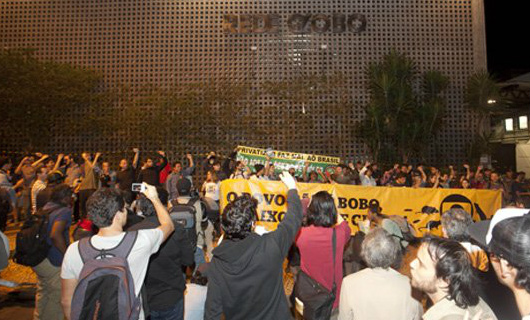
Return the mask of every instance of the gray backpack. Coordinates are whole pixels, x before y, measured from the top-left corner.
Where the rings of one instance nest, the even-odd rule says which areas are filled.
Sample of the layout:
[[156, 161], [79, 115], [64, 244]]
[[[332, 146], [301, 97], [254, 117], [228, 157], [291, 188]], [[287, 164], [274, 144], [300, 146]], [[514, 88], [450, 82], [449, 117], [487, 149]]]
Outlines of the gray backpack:
[[134, 283], [127, 259], [137, 239], [137, 232], [127, 232], [119, 245], [111, 249], [95, 249], [90, 242], [91, 237], [84, 238], [79, 241], [79, 253], [84, 264], [72, 299], [71, 320], [81, 319], [116, 320], [135, 320], [139, 318], [141, 304], [139, 296], [135, 296]]

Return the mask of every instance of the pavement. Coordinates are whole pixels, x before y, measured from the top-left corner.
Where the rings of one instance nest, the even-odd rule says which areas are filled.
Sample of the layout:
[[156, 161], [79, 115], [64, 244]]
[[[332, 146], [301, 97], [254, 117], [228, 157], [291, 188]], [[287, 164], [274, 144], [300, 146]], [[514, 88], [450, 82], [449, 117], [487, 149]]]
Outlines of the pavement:
[[[7, 287], [0, 285], [0, 319], [5, 319], [28, 320], [32, 319], [34, 307], [35, 292], [37, 280], [35, 274], [31, 268], [19, 265], [10, 260], [7, 268], [0, 272], [0, 279], [14, 282], [20, 285], [13, 287]], [[10, 243], [11, 255], [15, 247], [16, 235], [19, 229], [19, 225], [13, 224], [9, 224], [5, 233]]]

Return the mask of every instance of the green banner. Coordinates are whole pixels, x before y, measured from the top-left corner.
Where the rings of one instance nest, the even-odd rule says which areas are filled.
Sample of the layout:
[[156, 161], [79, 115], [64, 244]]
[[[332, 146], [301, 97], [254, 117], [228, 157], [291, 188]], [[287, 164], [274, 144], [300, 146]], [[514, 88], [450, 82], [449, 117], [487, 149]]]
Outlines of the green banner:
[[254, 165], [259, 164], [265, 165], [266, 161], [266, 155], [269, 155], [271, 163], [274, 164], [276, 173], [289, 170], [290, 168], [294, 168], [297, 176], [301, 176], [304, 166], [309, 162], [308, 173], [319, 169], [324, 172], [328, 167], [334, 167], [340, 163], [340, 158], [336, 157], [299, 153], [271, 150], [242, 146], [238, 146], [238, 150], [236, 158], [239, 161], [245, 161], [250, 168], [254, 171]]

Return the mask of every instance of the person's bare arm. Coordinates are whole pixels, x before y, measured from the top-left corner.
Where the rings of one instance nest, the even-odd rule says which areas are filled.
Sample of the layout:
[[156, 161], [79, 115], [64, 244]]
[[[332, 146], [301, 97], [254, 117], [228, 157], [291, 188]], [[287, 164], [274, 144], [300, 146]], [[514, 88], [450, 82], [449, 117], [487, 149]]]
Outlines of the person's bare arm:
[[22, 179], [18, 180], [16, 184], [13, 187], [13, 189], [17, 189], [21, 187], [23, 185], [24, 181], [25, 180]]
[[477, 171], [476, 169], [475, 176], [476, 176], [482, 171], [483, 167], [484, 166], [480, 165], [478, 166], [477, 167]]
[[140, 151], [139, 148], [133, 148], [133, 152], [135, 152], [135, 155], [133, 159], [132, 166], [135, 170], [137, 168], [139, 159], [139, 155]]
[[55, 165], [53, 169], [52, 168], [52, 172], [57, 171], [59, 167], [61, 162], [64, 157], [64, 154], [59, 154], [55, 163]]
[[16, 174], [20, 174], [21, 170], [22, 167], [24, 163], [28, 158], [29, 157], [24, 157], [20, 162], [16, 169], [15, 169], [14, 173]]
[[322, 182], [325, 183], [329, 182], [328, 181], [327, 177], [323, 174], [322, 169], [318, 168], [317, 167], [317, 171], [316, 169], [318, 175], [322, 178]]
[[49, 156], [45, 154], [46, 155], [42, 155], [40, 159], [31, 164], [32, 167], [36, 167], [45, 160], [49, 157]]
[[449, 178], [451, 181], [455, 179], [456, 175], [454, 168], [451, 164], [449, 167], [450, 172], [449, 177]]
[[435, 180], [436, 178], [436, 180], [432, 188], [438, 188], [440, 181], [440, 173], [439, 170], [436, 174]]
[[92, 163], [90, 165], [92, 168], [96, 166], [94, 165], [96, 165], [98, 160], [101, 155], [101, 153], [97, 152], [95, 155], [95, 156]]
[[427, 181], [427, 177], [425, 172], [424, 171], [423, 166], [418, 166], [418, 171], [420, 171], [422, 179], [423, 182]]
[[174, 225], [171, 219], [166, 207], [163, 205], [159, 199], [157, 191], [155, 187], [144, 182], [145, 188], [144, 194], [152, 203], [155, 209], [160, 225], [158, 228], [162, 231], [163, 235], [163, 242], [167, 239], [174, 230]]
[[50, 238], [52, 243], [60, 252], [64, 254], [65, 253], [67, 248], [66, 241], [63, 234], [66, 227], [66, 221], [60, 220], [62, 221], [57, 221], [53, 224], [52, 229], [50, 234]]
[[192, 155], [188, 153], [186, 156], [186, 157], [188, 160], [189, 164], [189, 168], [193, 168], [194, 166], [194, 162], [193, 157]]
[[469, 182], [469, 180], [471, 177], [471, 173], [470, 166], [468, 164], [464, 164], [464, 168], [466, 169], [466, 178]]
[[307, 172], [308, 168], [310, 164], [309, 162], [306, 162], [302, 171], [302, 175], [303, 181], [307, 182], [308, 181]]
[[78, 281], [76, 280], [78, 279], [61, 279], [61, 285], [62, 289], [61, 294], [61, 302], [63, 309], [64, 315], [67, 320], [70, 320], [72, 296], [73, 297]]

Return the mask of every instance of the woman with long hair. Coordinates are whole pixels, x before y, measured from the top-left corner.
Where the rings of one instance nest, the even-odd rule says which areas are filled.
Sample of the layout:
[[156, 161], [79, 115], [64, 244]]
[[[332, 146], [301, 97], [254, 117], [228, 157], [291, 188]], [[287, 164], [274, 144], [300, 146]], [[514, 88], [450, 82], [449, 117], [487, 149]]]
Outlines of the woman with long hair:
[[[350, 237], [351, 230], [347, 222], [338, 214], [333, 197], [327, 191], [321, 191], [313, 195], [303, 222], [303, 226], [298, 235], [296, 240], [296, 244], [299, 248], [301, 261], [300, 266], [302, 271], [331, 291], [334, 280], [336, 284], [335, 300], [333, 306], [332, 320], [338, 313], [339, 296], [343, 275], [343, 266], [342, 264], [344, 248]], [[334, 229], [336, 234], [335, 257], [335, 262], [333, 262], [333, 254], [332, 237]]]

